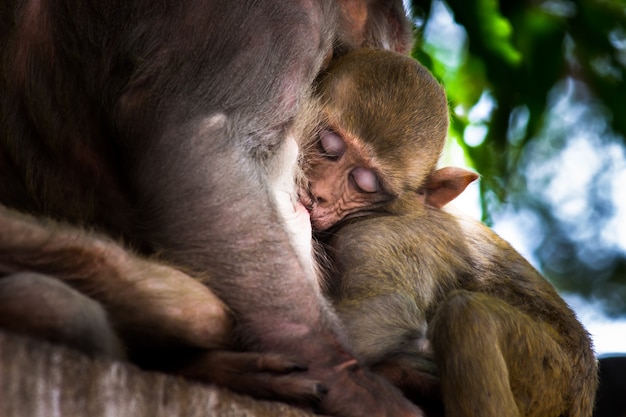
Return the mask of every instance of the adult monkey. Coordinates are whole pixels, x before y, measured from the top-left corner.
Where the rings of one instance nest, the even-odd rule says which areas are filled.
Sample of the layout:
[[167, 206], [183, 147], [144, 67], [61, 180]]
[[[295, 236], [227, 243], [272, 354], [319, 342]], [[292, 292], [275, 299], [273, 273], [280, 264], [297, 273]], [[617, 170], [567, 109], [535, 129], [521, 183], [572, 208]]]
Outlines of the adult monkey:
[[403, 50], [407, 49], [408, 27], [400, 1], [301, 1], [297, 2], [209, 1], [155, 3], [146, 0], [98, 2], [11, 0], [0, 10], [2, 54], [0, 64], [0, 202], [17, 210], [96, 228], [115, 238], [121, 238], [148, 254], [154, 253], [202, 278], [230, 306], [237, 320], [237, 334], [244, 347], [287, 355], [308, 369], [306, 375], [329, 390], [320, 403], [322, 412], [345, 415], [413, 415], [419, 413], [389, 388], [362, 370], [337, 339], [338, 326], [322, 301], [311, 266], [309, 248], [295, 246], [290, 223], [302, 224], [291, 176], [296, 157], [293, 125], [308, 97], [311, 82], [332, 54], [368, 45]]

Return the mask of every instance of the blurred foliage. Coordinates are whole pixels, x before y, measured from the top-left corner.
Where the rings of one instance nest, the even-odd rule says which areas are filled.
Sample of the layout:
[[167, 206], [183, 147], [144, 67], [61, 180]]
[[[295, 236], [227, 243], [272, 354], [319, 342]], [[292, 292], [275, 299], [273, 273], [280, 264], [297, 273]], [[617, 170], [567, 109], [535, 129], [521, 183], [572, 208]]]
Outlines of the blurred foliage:
[[533, 234], [533, 256], [539, 267], [560, 290], [578, 293], [589, 299], [600, 300], [610, 315], [626, 314], [626, 208], [619, 208], [619, 195], [626, 196], [626, 81], [626, 0], [524, 0], [512, 1], [482, 0], [411, 0], [410, 5], [417, 31], [414, 56], [426, 65], [446, 87], [452, 111], [450, 137], [461, 145], [468, 161], [481, 175], [480, 189], [483, 217], [488, 224], [511, 212], [523, 231]]

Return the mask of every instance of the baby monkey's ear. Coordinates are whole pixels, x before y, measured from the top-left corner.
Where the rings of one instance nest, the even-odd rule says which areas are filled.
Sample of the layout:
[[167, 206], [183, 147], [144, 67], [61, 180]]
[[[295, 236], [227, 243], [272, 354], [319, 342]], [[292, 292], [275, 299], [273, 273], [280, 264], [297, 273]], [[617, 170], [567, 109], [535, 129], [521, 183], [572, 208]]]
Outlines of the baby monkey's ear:
[[475, 173], [461, 168], [451, 167], [444, 167], [433, 172], [424, 185], [420, 189], [418, 193], [423, 200], [425, 205], [437, 209], [441, 208], [461, 194], [470, 183], [476, 180], [479, 176]]

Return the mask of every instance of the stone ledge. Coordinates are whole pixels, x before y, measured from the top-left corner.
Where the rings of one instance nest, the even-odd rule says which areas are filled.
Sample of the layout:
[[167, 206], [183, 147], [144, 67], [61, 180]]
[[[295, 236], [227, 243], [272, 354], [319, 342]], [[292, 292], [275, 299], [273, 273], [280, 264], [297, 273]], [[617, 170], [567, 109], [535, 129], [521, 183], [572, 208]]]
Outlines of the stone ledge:
[[128, 416], [137, 417], [205, 417], [209, 416], [230, 417], [258, 417], [269, 416], [292, 417], [311, 417], [314, 415], [281, 403], [260, 401], [212, 386], [195, 383], [169, 375], [143, 371], [132, 365], [125, 363], [92, 359], [65, 348], [40, 341], [0, 332], [0, 417], [124, 417]]

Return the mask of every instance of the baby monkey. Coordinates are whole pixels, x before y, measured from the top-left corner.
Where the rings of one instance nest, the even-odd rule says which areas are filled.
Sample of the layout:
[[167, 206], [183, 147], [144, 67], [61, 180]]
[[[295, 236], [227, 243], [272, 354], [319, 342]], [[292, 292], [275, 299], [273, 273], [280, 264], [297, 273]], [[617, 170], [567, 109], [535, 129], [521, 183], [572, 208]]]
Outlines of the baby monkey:
[[361, 49], [336, 59], [318, 81], [316, 90], [321, 106], [321, 122], [313, 142], [303, 145], [304, 174], [309, 182], [308, 192], [301, 194], [301, 200], [309, 210], [312, 226], [319, 231], [324, 230], [344, 219], [376, 212], [397, 212], [405, 195], [414, 196], [437, 163], [445, 141], [448, 125], [448, 112], [445, 92], [424, 66], [409, 57], [388, 51]]
[[339, 58], [319, 82], [319, 94], [323, 100], [327, 125], [320, 130], [318, 152], [306, 168], [310, 182], [310, 208], [313, 227], [329, 231], [323, 236], [332, 265], [327, 292], [345, 326], [353, 350], [364, 362], [395, 384], [422, 406], [431, 399], [436, 406], [441, 400], [446, 416], [590, 417], [597, 385], [597, 367], [589, 335], [557, 292], [525, 259], [487, 227], [441, 209], [477, 178], [476, 174], [458, 168], [435, 169], [447, 129], [448, 116], [444, 93], [427, 71], [411, 58], [387, 52], [364, 50]]

